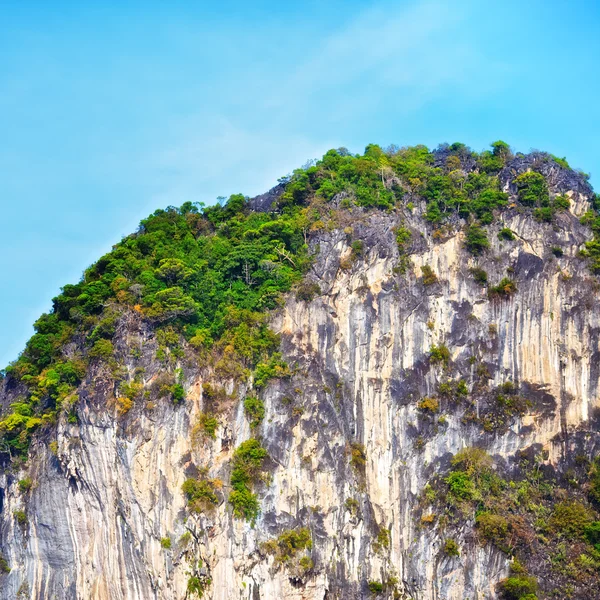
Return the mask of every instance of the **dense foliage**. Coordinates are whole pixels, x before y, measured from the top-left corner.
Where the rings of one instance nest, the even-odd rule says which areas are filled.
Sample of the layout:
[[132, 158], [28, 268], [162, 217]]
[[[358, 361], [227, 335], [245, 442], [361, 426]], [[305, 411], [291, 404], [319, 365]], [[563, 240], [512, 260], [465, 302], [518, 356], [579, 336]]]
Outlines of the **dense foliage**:
[[252, 438], [242, 443], [235, 451], [233, 457], [233, 469], [231, 475], [231, 485], [232, 491], [229, 498], [235, 516], [248, 520], [254, 523], [259, 513], [259, 505], [256, 496], [252, 491], [253, 484], [258, 479], [263, 462], [268, 456], [267, 452], [261, 445], [259, 440]]
[[[120, 315], [127, 310], [136, 311], [155, 325], [160, 349], [174, 346], [182, 334], [197, 351], [211, 351], [221, 358], [216, 366], [224, 376], [243, 376], [256, 366], [257, 385], [264, 384], [270, 377], [285, 373], [285, 366], [275, 353], [279, 339], [268, 328], [265, 311], [276, 306], [280, 295], [300, 279], [308, 261], [302, 228], [306, 226], [306, 210], [292, 206], [277, 214], [250, 212], [245, 197], [231, 196], [227, 203], [202, 210], [190, 203], [157, 211], [142, 222], [138, 232], [126, 238], [85, 272], [81, 282], [66, 286], [53, 301], [53, 310], [34, 323], [36, 332], [17, 361], [8, 367], [6, 373], [28, 385], [28, 395], [12, 406], [12, 411], [0, 424], [0, 429], [12, 454], [26, 454], [31, 433], [43, 423], [52, 422], [61, 406], [76, 401], [75, 390], [84, 377], [89, 363], [95, 361], [112, 361], [114, 354], [113, 339]], [[176, 383], [169, 390], [175, 403], [185, 398], [183, 387]], [[80, 350], [74, 357], [66, 358], [64, 348], [73, 340]]]
[[502, 471], [489, 454], [482, 448], [472, 447], [463, 449], [453, 456], [450, 469], [446, 475], [437, 475], [424, 490], [422, 504], [426, 509], [420, 520], [423, 526], [432, 527], [439, 526], [440, 532], [463, 531], [465, 522], [474, 522], [474, 532], [481, 545], [491, 544], [513, 559], [510, 576], [499, 583], [501, 598], [519, 600], [525, 598], [535, 600], [538, 586], [536, 576], [545, 576], [543, 587], [557, 586], [547, 597], [568, 597], [578, 587], [581, 595], [595, 587], [600, 566], [600, 525], [596, 492], [598, 488], [597, 464], [588, 462], [580, 455], [577, 473], [571, 470], [563, 480], [541, 466], [545, 457], [540, 454], [533, 457], [520, 453], [517, 467], [510, 477], [502, 477]]
[[[11, 455], [26, 455], [32, 431], [54, 422], [61, 409], [76, 423], [77, 389], [92, 362], [118, 366], [114, 338], [122, 314], [133, 310], [153, 325], [159, 345], [158, 357], [177, 353], [179, 337], [184, 337], [192, 348], [212, 356], [217, 373], [224, 378], [246, 378], [253, 372], [255, 389], [260, 389], [270, 378], [288, 375], [288, 367], [277, 353], [278, 339], [268, 328], [267, 312], [279, 304], [282, 294], [296, 285], [297, 299], [307, 301], [320, 292], [318, 286], [299, 283], [310, 261], [306, 245], [310, 232], [325, 227], [324, 222], [335, 210], [356, 205], [367, 208], [413, 210], [416, 201], [424, 202], [424, 217], [436, 227], [453, 218], [466, 220], [465, 248], [477, 256], [490, 247], [485, 226], [493, 222], [495, 213], [508, 205], [509, 195], [500, 189], [500, 175], [513, 156], [505, 142], [494, 142], [491, 149], [478, 154], [462, 144], [443, 145], [431, 152], [426, 146], [380, 148], [370, 144], [362, 155], [353, 155], [343, 148], [329, 151], [322, 158], [282, 179], [285, 189], [270, 212], [254, 212], [245, 196], [236, 193], [225, 202], [207, 208], [188, 202], [177, 208], [158, 210], [142, 222], [137, 232], [125, 238], [86, 271], [79, 283], [66, 285], [54, 300], [52, 310], [35, 321], [35, 332], [20, 357], [5, 370], [7, 376], [24, 384], [26, 390], [0, 423], [0, 434]], [[520, 206], [544, 221], [552, 220], [556, 212], [569, 207], [568, 197], [552, 195], [544, 176], [535, 170], [522, 173], [511, 180]], [[592, 269], [600, 271], [600, 220], [595, 210], [585, 217], [597, 236], [582, 251], [592, 258]], [[406, 267], [406, 251], [412, 233], [402, 225], [396, 230], [402, 272]], [[176, 403], [185, 401], [185, 392], [180, 382], [171, 382], [167, 392]], [[120, 395], [119, 411], [124, 416], [136, 400], [131, 394]], [[361, 240], [352, 241], [352, 259], [363, 253]], [[543, 154], [561, 168], [569, 168], [565, 160]], [[435, 283], [435, 273], [424, 273], [424, 284]], [[511, 240], [511, 231], [502, 229], [502, 239]], [[250, 416], [255, 426], [260, 420], [259, 414]]]

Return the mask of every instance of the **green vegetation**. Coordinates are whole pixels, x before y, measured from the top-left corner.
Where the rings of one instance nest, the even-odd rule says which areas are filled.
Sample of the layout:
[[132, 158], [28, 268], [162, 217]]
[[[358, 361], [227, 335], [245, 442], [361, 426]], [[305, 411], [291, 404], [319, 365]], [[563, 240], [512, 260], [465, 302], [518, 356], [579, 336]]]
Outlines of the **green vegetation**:
[[371, 593], [376, 595], [382, 593], [384, 589], [384, 584], [380, 582], [376, 581], [369, 581], [368, 584], [368, 588]]
[[451, 356], [449, 349], [445, 345], [441, 344], [438, 346], [432, 345], [429, 352], [429, 359], [432, 364], [442, 364], [446, 367], [448, 366]]
[[278, 378], [284, 378], [289, 376], [290, 372], [287, 364], [283, 361], [280, 353], [276, 352], [269, 357], [267, 361], [258, 363], [255, 370], [254, 377], [254, 386], [259, 389], [264, 387], [271, 379]]
[[[465, 524], [474, 520], [476, 537], [482, 545], [491, 544], [512, 559], [510, 576], [498, 584], [499, 598], [520, 600], [536, 598], [538, 586], [536, 575], [555, 586], [554, 591], [545, 587], [543, 597], [565, 597], [563, 587], [574, 584], [580, 597], [589, 597], [590, 591], [596, 589], [600, 564], [600, 521], [598, 512], [585, 501], [584, 491], [592, 489], [595, 476], [595, 466], [587, 470], [587, 462], [582, 459], [578, 462], [577, 475], [572, 472], [556, 477], [556, 473], [543, 470], [543, 463], [547, 457], [543, 454], [533, 456], [525, 452], [515, 455], [517, 460], [503, 476], [502, 463], [496, 464], [483, 448], [464, 448], [452, 458], [449, 473], [436, 475], [423, 491], [421, 504], [422, 512], [418, 515], [421, 525], [438, 526], [448, 539], [454, 534], [463, 536]], [[525, 566], [519, 560], [527, 561]]]
[[438, 389], [438, 393], [440, 397], [457, 402], [467, 397], [469, 392], [468, 387], [465, 381], [461, 379], [457, 381], [447, 381], [439, 384]]
[[233, 469], [231, 475], [231, 484], [232, 490], [229, 499], [236, 517], [245, 519], [254, 523], [260, 511], [256, 495], [252, 493], [252, 487], [258, 476], [263, 462], [268, 455], [257, 439], [251, 438], [241, 444], [235, 451], [233, 457]]
[[302, 556], [298, 562], [298, 564], [302, 573], [305, 574], [312, 570], [314, 567], [314, 561], [308, 556]]
[[412, 232], [403, 225], [401, 225], [395, 229], [395, 236], [399, 254], [399, 263], [397, 269], [398, 273], [405, 274], [411, 261], [408, 256], [408, 250], [409, 244], [412, 238]]
[[419, 401], [417, 405], [418, 409], [426, 413], [430, 413], [434, 414], [439, 411], [439, 402], [436, 398], [432, 397], [424, 397]]
[[570, 169], [571, 168], [565, 156], [561, 158], [551, 154], [551, 158], [560, 166], [566, 169]]
[[6, 574], [10, 573], [11, 569], [7, 561], [4, 556], [0, 553], [0, 574]]
[[488, 281], [488, 276], [486, 271], [478, 267], [470, 268], [471, 275], [472, 274], [475, 281], [481, 285], [487, 285]]
[[555, 507], [549, 519], [548, 524], [551, 529], [562, 536], [572, 539], [582, 538], [585, 534], [589, 535], [590, 530], [593, 520], [593, 516], [590, 510], [580, 502], [573, 500], [558, 503]]
[[251, 428], [255, 428], [258, 427], [264, 418], [265, 414], [265, 409], [263, 401], [256, 397], [249, 396], [244, 401], [244, 407], [247, 418], [249, 419]]
[[496, 297], [505, 298], [510, 296], [517, 291], [516, 284], [509, 278], [504, 277], [498, 284], [494, 286], [490, 286], [488, 290], [488, 294], [492, 297]]
[[407, 228], [403, 226], [399, 226], [395, 231], [395, 236], [398, 248], [401, 253], [405, 253], [407, 244], [411, 241], [412, 236], [411, 231]]
[[538, 206], [545, 207], [549, 205], [549, 195], [548, 186], [545, 177], [541, 174], [534, 171], [528, 171], [517, 176], [514, 181], [517, 187], [517, 194], [521, 203], [526, 206]]
[[[157, 211], [142, 222], [137, 232], [118, 242], [111, 251], [86, 270], [80, 282], [65, 286], [53, 302], [52, 310], [35, 321], [35, 331], [21, 356], [4, 371], [19, 393], [0, 420], [0, 441], [13, 457], [26, 458], [32, 434], [53, 427], [60, 417], [77, 424], [78, 387], [92, 384], [92, 373], [114, 380], [116, 410], [123, 416], [150, 396], [137, 369], [134, 381], [124, 381], [123, 356], [136, 363], [148, 348], [125, 348], [123, 338], [114, 336], [123, 328], [123, 317], [140, 319], [153, 329], [157, 357], [167, 375], [151, 393], [179, 405], [186, 402], [184, 379], [175, 367], [191, 364], [213, 368], [218, 385], [203, 387], [203, 408], [197, 432], [214, 440], [219, 426], [219, 405], [227, 398], [225, 383], [254, 385], [243, 405], [253, 431], [263, 423], [266, 409], [257, 395], [274, 378], [288, 377], [294, 372], [279, 353], [279, 337], [269, 329], [269, 311], [280, 307], [284, 293], [292, 292], [300, 302], [309, 302], [322, 292], [317, 284], [302, 280], [311, 263], [308, 246], [312, 232], [347, 226], [349, 219], [363, 214], [354, 207], [382, 209], [393, 213], [395, 239], [400, 257], [396, 272], [406, 272], [411, 248], [423, 243], [418, 232], [407, 226], [423, 211], [435, 242], [455, 233], [457, 227], [464, 228], [464, 245], [472, 255], [488, 257], [490, 245], [488, 226], [497, 220], [500, 240], [515, 240], [514, 233], [500, 221], [503, 210], [530, 214], [547, 223], [571, 206], [568, 196], [553, 196], [543, 175], [535, 170], [519, 174], [506, 166], [512, 155], [507, 143], [498, 141], [480, 155], [457, 143], [432, 152], [424, 146], [405, 148], [368, 146], [360, 156], [343, 149], [328, 151], [321, 160], [283, 179], [284, 191], [271, 212], [252, 212], [247, 198], [237, 194], [209, 209], [190, 203]], [[580, 487], [572, 486], [577, 498], [555, 494], [556, 481], [549, 481], [538, 463], [504, 478], [483, 450], [469, 447], [453, 457], [450, 469], [424, 490], [424, 501], [440, 509], [423, 520], [451, 535], [456, 523], [474, 522], [478, 540], [513, 555], [533, 540], [556, 550], [557, 541], [576, 548], [596, 570], [600, 564], [600, 522], [594, 507], [600, 507], [600, 463], [594, 460]], [[417, 407], [424, 413], [438, 413], [442, 402], [453, 401], [471, 407], [485, 396], [493, 406], [481, 405], [482, 417], [471, 418], [492, 433], [529, 408], [526, 400], [510, 388], [482, 391], [488, 357], [473, 357], [473, 379], [440, 382], [437, 396], [420, 399]], [[235, 517], [255, 522], [260, 508], [254, 489], [268, 453], [254, 437], [236, 448], [232, 462], [230, 503]], [[190, 512], [206, 512], [222, 501], [221, 483], [200, 470], [198, 477], [187, 479], [182, 487]], [[281, 563], [310, 548], [310, 532], [303, 528], [289, 531], [269, 543]], [[581, 219], [592, 228], [595, 237], [581, 249], [595, 273], [600, 273], [600, 197], [594, 198], [593, 209]], [[505, 598], [528, 598], [536, 593], [536, 580], [516, 567], [500, 587]], [[348, 446], [347, 459], [356, 473], [363, 476], [367, 458], [361, 443]], [[507, 277], [489, 288], [490, 298], [508, 298], [517, 291], [514, 281]], [[430, 348], [430, 363], [450, 368], [451, 351], [443, 344]], [[349, 228], [350, 264], [366, 254], [367, 246]], [[511, 205], [498, 180], [501, 169], [512, 178], [518, 197]], [[190, 574], [187, 593], [201, 596], [210, 581]], [[372, 545], [380, 552], [389, 546], [389, 531], [381, 529]], [[433, 285], [438, 278], [428, 264], [421, 269], [423, 285]], [[477, 284], [488, 285], [487, 272], [477, 266], [470, 271]], [[456, 541], [447, 537], [442, 550], [449, 556], [459, 555]], [[298, 564], [306, 572], [314, 567], [310, 556], [302, 555]], [[367, 584], [372, 593], [381, 593], [388, 584], [372, 581]], [[344, 507], [357, 515], [359, 502], [349, 497]], [[23, 495], [31, 489], [31, 480], [23, 479], [17, 484]], [[49, 433], [44, 439], [55, 456], [59, 448]], [[14, 518], [23, 527], [28, 521], [24, 511], [15, 511]], [[430, 431], [422, 431], [414, 446], [422, 446]], [[570, 168], [564, 159], [552, 158], [562, 168]], [[553, 256], [562, 256], [561, 248], [550, 247]], [[0, 557], [0, 571], [7, 572], [6, 561]], [[297, 417], [303, 408], [296, 406], [290, 412]], [[496, 324], [490, 324], [490, 336], [498, 332]]]
[[481, 254], [489, 248], [490, 243], [487, 237], [486, 231], [481, 227], [475, 224], [471, 224], [467, 229], [465, 235], [465, 246], [469, 252], [476, 256]]
[[207, 468], [199, 471], [199, 475], [197, 479], [189, 478], [182, 484], [182, 490], [186, 496], [188, 508], [193, 512], [198, 513], [206, 512], [218, 504], [219, 500], [216, 491], [222, 487], [221, 481], [217, 479], [209, 479], [207, 476]]
[[594, 237], [591, 241], [586, 242], [580, 253], [583, 257], [589, 257], [590, 261], [590, 268], [593, 273], [600, 274], [600, 194], [596, 194], [593, 201], [593, 209], [585, 213], [580, 220], [584, 224], [591, 226]]
[[505, 600], [538, 600], [536, 595], [538, 588], [538, 583], [536, 578], [529, 575], [524, 567], [518, 560], [514, 560], [511, 564], [510, 573], [510, 577], [501, 581], [498, 586], [502, 596]]
[[28, 519], [27, 515], [24, 511], [20, 510], [15, 510], [14, 512], [13, 510], [13, 515], [18, 524], [22, 527], [23, 527], [28, 524]]
[[209, 413], [200, 413], [196, 424], [192, 430], [192, 440], [196, 443], [201, 436], [206, 436], [213, 440], [216, 440], [216, 434], [219, 424], [218, 419], [213, 415]]
[[107, 360], [113, 356], [114, 352], [114, 348], [112, 342], [109, 340], [104, 339], [100, 339], [93, 344], [88, 353], [89, 358], [94, 358]]
[[185, 399], [185, 390], [181, 384], [176, 384], [172, 386], [171, 392], [172, 396], [172, 400], [174, 404], [178, 404]]
[[350, 444], [350, 464], [357, 472], [362, 473], [364, 470], [366, 463], [366, 453], [364, 445], [357, 442], [353, 442], [355, 443]]
[[[136, 312], [156, 326], [160, 354], [177, 352], [180, 335], [215, 365], [221, 375], [245, 378], [257, 367], [256, 382], [261, 385], [287, 371], [280, 357], [272, 358], [280, 340], [268, 328], [266, 311], [278, 305], [280, 296], [298, 282], [309, 263], [304, 233], [315, 218], [306, 206], [288, 205], [277, 214], [251, 212], [243, 195], [233, 195], [226, 204], [203, 209], [189, 202], [180, 207], [157, 211], [141, 223], [138, 232], [125, 238], [85, 272], [81, 282], [65, 286], [53, 302], [53, 309], [35, 322], [36, 332], [19, 358], [6, 369], [6, 374], [25, 383], [30, 391], [0, 423], [0, 432], [13, 454], [26, 455], [31, 435], [41, 424], [55, 420], [62, 403], [82, 381], [89, 361], [115, 361], [115, 349], [112, 340], [120, 314], [128, 310]], [[70, 361], [62, 352], [69, 341], [76, 341], [79, 354]], [[179, 382], [171, 388], [173, 403], [183, 402], [186, 394]]]
[[310, 302], [317, 296], [322, 293], [320, 287], [317, 283], [313, 282], [306, 282], [302, 281], [296, 288], [296, 299], [300, 301]]
[[428, 286], [437, 283], [438, 278], [434, 271], [433, 271], [429, 265], [424, 265], [421, 267], [422, 279], [423, 285]]
[[172, 545], [172, 543], [170, 537], [165, 537], [160, 540], [161, 548], [167, 550], [171, 549]]
[[187, 594], [191, 596], [191, 595], [195, 595], [200, 598], [202, 598], [207, 587], [211, 585], [212, 581], [213, 580], [209, 579], [201, 578], [193, 575], [189, 577], [187, 587]]
[[453, 538], [449, 538], [445, 540], [443, 548], [445, 554], [450, 557], [456, 557], [460, 556], [460, 550], [457, 542]]
[[508, 381], [497, 387], [493, 396], [493, 402], [488, 406], [486, 411], [481, 411], [480, 420], [485, 431], [490, 432], [505, 429], [512, 419], [517, 416], [521, 417], [525, 415], [531, 406], [531, 402], [526, 398], [519, 394], [516, 386], [512, 382]]
[[185, 531], [181, 536], [178, 541], [178, 545], [185, 547], [191, 541], [192, 537], [191, 532], [189, 531]]
[[23, 493], [27, 493], [31, 488], [33, 484], [31, 478], [27, 478], [20, 480], [18, 483], [19, 490]]
[[551, 222], [556, 212], [563, 210], [568, 210], [570, 206], [570, 199], [565, 195], [561, 195], [551, 198], [546, 180], [544, 176], [534, 171], [530, 171], [521, 174], [515, 178], [514, 183], [516, 184], [518, 197], [521, 203], [526, 206], [535, 207], [533, 213], [536, 218], [541, 221]]
[[514, 241], [515, 239], [515, 235], [511, 229], [506, 227], [505, 227], [500, 230], [498, 234], [498, 238], [502, 241]]
[[596, 506], [600, 507], [600, 458], [596, 457], [591, 463], [588, 475], [589, 475], [589, 483], [588, 496], [591, 502], [593, 502]]
[[481, 512], [476, 515], [476, 526], [481, 538], [487, 541], [504, 546], [508, 532], [509, 525], [507, 519], [501, 515], [488, 512]]
[[[289, 563], [299, 553], [305, 551], [310, 551], [312, 548], [312, 540], [310, 530], [303, 526], [302, 528], [287, 530], [281, 533], [278, 537], [265, 542], [261, 545], [261, 549], [267, 554], [274, 555], [276, 564]], [[309, 565], [305, 562], [304, 569]]]
[[390, 545], [390, 537], [389, 530], [385, 528], [380, 528], [375, 539], [372, 544], [373, 549], [375, 553], [380, 554], [389, 549]]
[[486, 172], [494, 172], [502, 169], [510, 158], [512, 158], [512, 154], [509, 145], [501, 140], [491, 143], [492, 151], [484, 151], [478, 158], [481, 168]]
[[474, 447], [461, 450], [453, 457], [451, 463], [453, 468], [445, 480], [451, 498], [458, 502], [466, 501], [481, 500], [494, 481], [491, 475], [491, 459], [483, 449]]
[[[300, 301], [309, 301], [320, 292], [316, 284], [301, 281], [311, 262], [307, 242], [312, 231], [339, 226], [341, 213], [355, 206], [402, 211], [414, 209], [418, 202], [425, 204], [425, 218], [436, 227], [436, 234], [452, 228], [458, 216], [466, 221], [465, 246], [476, 256], [490, 248], [486, 228], [508, 204], [508, 196], [501, 190], [498, 175], [513, 156], [507, 143], [498, 141], [480, 155], [459, 143], [444, 145], [433, 151], [421, 145], [407, 148], [367, 146], [363, 155], [355, 155], [342, 148], [328, 151], [322, 159], [281, 179], [284, 189], [272, 212], [253, 212], [246, 197], [235, 193], [225, 202], [207, 208], [190, 202], [156, 211], [141, 222], [138, 231], [124, 238], [88, 269], [78, 283], [66, 285], [53, 301], [52, 310], [35, 321], [35, 331], [20, 357], [5, 370], [7, 376], [21, 382], [26, 390], [0, 421], [0, 435], [12, 456], [26, 456], [32, 434], [41, 427], [54, 425], [62, 410], [76, 424], [77, 387], [85, 380], [89, 364], [108, 367], [116, 378], [123, 349], [113, 340], [123, 313], [136, 314], [155, 328], [159, 359], [171, 364], [192, 348], [205, 363], [214, 366], [217, 377], [241, 381], [251, 378], [258, 390], [273, 378], [288, 376], [291, 370], [277, 353], [279, 338], [268, 328], [268, 311], [280, 305], [283, 293], [294, 290]], [[544, 221], [570, 205], [567, 196], [551, 197], [544, 175], [534, 170], [514, 177], [520, 210], [531, 210]], [[596, 199], [593, 211], [582, 220], [591, 225], [596, 237], [581, 250], [591, 261], [592, 270], [600, 272], [600, 200]], [[400, 218], [395, 234], [400, 256], [398, 272], [406, 272], [412, 233]], [[170, 396], [175, 404], [186, 401], [182, 381], [171, 383]], [[365, 253], [363, 240], [350, 240], [352, 261]], [[567, 169], [565, 160], [547, 155], [547, 159]], [[433, 283], [435, 274], [423, 271], [425, 285]], [[138, 358], [142, 349], [130, 348], [126, 354]], [[120, 408], [126, 415], [128, 402]]]
[[354, 516], [358, 514], [360, 506], [360, 503], [354, 498], [347, 498], [344, 503], [344, 507]]

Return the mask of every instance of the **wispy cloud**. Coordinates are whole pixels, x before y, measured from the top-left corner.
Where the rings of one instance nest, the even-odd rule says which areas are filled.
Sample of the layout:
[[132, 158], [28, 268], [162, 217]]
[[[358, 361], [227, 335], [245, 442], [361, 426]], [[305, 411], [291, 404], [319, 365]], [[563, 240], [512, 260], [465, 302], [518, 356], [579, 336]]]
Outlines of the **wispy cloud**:
[[158, 206], [174, 203], [179, 204], [189, 199], [212, 203], [217, 196], [240, 192], [251, 195], [260, 193], [276, 183], [277, 178], [281, 177], [310, 158], [321, 156], [336, 141], [312, 140], [307, 136], [291, 132], [284, 134], [267, 126], [254, 130], [234, 124], [231, 120], [223, 116], [196, 116], [178, 119], [170, 125], [170, 141], [142, 157], [139, 166], [140, 170], [152, 173], [157, 191], [151, 201]]
[[[497, 71], [504, 68], [502, 64], [491, 64], [478, 48], [464, 36], [464, 22], [470, 15], [469, 3], [414, 2], [402, 7], [392, 7], [379, 4], [360, 12], [352, 20], [311, 49], [305, 61], [282, 79], [266, 102], [267, 107], [283, 111], [285, 115], [293, 114], [301, 103], [321, 103], [324, 111], [335, 114], [339, 118], [349, 114], [359, 115], [377, 105], [381, 98], [394, 93], [398, 95], [393, 106], [396, 111], [407, 113], [452, 88], [462, 95], [468, 96], [489, 93], [491, 87], [498, 85]], [[478, 85], [467, 85], [475, 78]]]
[[[366, 118], [385, 101], [390, 118], [409, 114], [454, 87], [458, 96], [473, 95], [473, 85], [465, 85], [475, 77], [479, 79], [478, 93], [487, 93], [494, 82], [481, 67], [482, 54], [458, 33], [469, 15], [469, 3], [451, 6], [438, 2], [415, 2], [398, 7], [379, 3], [358, 12], [341, 26], [305, 48], [294, 68], [281, 71], [277, 55], [271, 56], [258, 72], [234, 74], [233, 92], [243, 99], [236, 111], [199, 108], [196, 113], [176, 116], [163, 127], [164, 135], [159, 145], [141, 158], [140, 168], [151, 173], [160, 189], [152, 201], [163, 202], [202, 194], [203, 200], [240, 190], [254, 194], [274, 183], [277, 178], [306, 160], [320, 155], [329, 147], [344, 144], [345, 122]], [[322, 135], [314, 136], [315, 123], [322, 124]]]

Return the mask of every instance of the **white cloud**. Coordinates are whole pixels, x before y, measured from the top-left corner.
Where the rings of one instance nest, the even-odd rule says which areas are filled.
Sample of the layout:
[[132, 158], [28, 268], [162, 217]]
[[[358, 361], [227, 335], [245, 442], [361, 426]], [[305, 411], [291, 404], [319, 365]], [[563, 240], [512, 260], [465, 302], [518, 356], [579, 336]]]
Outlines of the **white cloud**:
[[[153, 123], [147, 147], [138, 157], [129, 176], [150, 185], [149, 207], [180, 203], [188, 199], [212, 202], [219, 195], [241, 192], [250, 195], [260, 193], [276, 183], [276, 179], [312, 158], [321, 156], [328, 148], [350, 144], [349, 137], [361, 128], [360, 124], [384, 108], [391, 121], [407, 117], [438, 98], [467, 99], [474, 95], [488, 94], [498, 83], [497, 72], [501, 65], [492, 65], [469, 40], [460, 36], [470, 15], [468, 2], [449, 4], [432, 1], [411, 3], [392, 7], [379, 3], [356, 14], [339, 28], [305, 50], [302, 60], [297, 61], [292, 70], [281, 72], [281, 56], [265, 56], [265, 65], [250, 73], [243, 67], [232, 73], [222, 90], [212, 87], [198, 97], [197, 113], [172, 115], [159, 123]], [[219, 93], [224, 101], [218, 104]]]
[[[294, 72], [287, 75], [267, 102], [267, 106], [288, 114], [296, 109], [299, 103], [310, 102], [314, 97], [319, 102], [332, 93], [336, 99], [330, 110], [350, 114], [353, 109], [359, 114], [377, 101], [378, 96], [395, 91], [400, 94], [396, 108], [403, 108], [408, 112], [441, 91], [463, 87], [461, 93], [472, 94], [471, 88], [485, 90], [493, 79], [494, 69], [487, 59], [487, 69], [481, 68], [484, 60], [481, 50], [461, 35], [469, 15], [468, 3], [418, 2], [394, 8], [378, 6], [363, 11], [341, 29], [311, 49], [306, 59]], [[479, 83], [475, 86], [462, 87], [464, 83], [474, 78]]]
[[331, 145], [324, 141], [315, 142], [305, 136], [277, 131], [267, 127], [256, 132], [237, 126], [228, 119], [222, 116], [210, 118], [196, 116], [177, 120], [170, 128], [170, 142], [141, 158], [139, 169], [152, 174], [157, 191], [152, 201], [159, 206], [167, 204], [180, 204], [186, 200], [201, 200], [208, 204], [218, 196], [239, 192], [250, 195], [259, 194], [276, 184], [278, 178], [286, 174], [310, 158], [320, 157]]

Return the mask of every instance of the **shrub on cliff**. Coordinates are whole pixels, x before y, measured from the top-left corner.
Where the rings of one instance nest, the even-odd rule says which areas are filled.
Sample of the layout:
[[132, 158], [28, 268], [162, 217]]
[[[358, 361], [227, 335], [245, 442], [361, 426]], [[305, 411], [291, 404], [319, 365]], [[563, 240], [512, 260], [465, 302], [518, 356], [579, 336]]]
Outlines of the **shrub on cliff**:
[[443, 344], [437, 345], [439, 346], [432, 345], [429, 352], [429, 359], [432, 364], [437, 364], [441, 363], [445, 366], [447, 366], [450, 360], [451, 356], [449, 349]]
[[298, 553], [312, 549], [312, 540], [310, 530], [304, 526], [299, 528], [283, 531], [278, 537], [267, 541], [261, 544], [262, 551], [275, 557], [276, 564], [287, 563], [293, 559]]
[[488, 287], [488, 296], [493, 297], [505, 298], [510, 296], [515, 293], [517, 289], [516, 285], [512, 279], [504, 277], [497, 285]]
[[187, 500], [188, 507], [194, 512], [198, 513], [207, 511], [216, 505], [219, 500], [216, 492], [222, 486], [221, 480], [211, 479], [207, 477], [208, 469], [205, 468], [200, 470], [197, 478], [187, 478], [181, 487]]
[[518, 197], [521, 203], [527, 206], [533, 207], [537, 206], [541, 207], [548, 206], [550, 200], [549, 195], [548, 186], [545, 177], [540, 173], [533, 171], [528, 171], [516, 177], [514, 183], [516, 184]]
[[6, 574], [10, 573], [11, 569], [7, 561], [4, 556], [0, 553], [0, 574]]
[[481, 254], [489, 248], [489, 241], [486, 233], [484, 229], [477, 225], [473, 224], [467, 228], [465, 235], [465, 246], [469, 252], [476, 256]]
[[264, 460], [267, 458], [268, 454], [257, 439], [251, 438], [241, 444], [235, 451], [233, 457], [233, 468], [231, 474], [231, 484], [232, 490], [229, 499], [236, 517], [245, 519], [254, 523], [259, 513], [259, 505], [256, 497], [252, 492], [252, 487], [258, 476]]
[[244, 399], [244, 408], [247, 418], [249, 419], [251, 428], [255, 428], [259, 426], [265, 415], [265, 409], [263, 401], [256, 397], [250, 396]]

